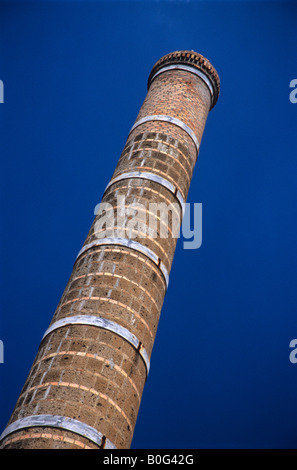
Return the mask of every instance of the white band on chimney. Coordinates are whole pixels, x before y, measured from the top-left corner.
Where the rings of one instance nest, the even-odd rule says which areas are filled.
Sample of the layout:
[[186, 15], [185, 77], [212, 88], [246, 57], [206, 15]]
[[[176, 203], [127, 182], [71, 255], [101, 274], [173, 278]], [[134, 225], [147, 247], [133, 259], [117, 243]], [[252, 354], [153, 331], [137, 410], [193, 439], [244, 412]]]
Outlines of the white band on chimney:
[[146, 116], [139, 120], [135, 122], [129, 133], [130, 134], [135, 128], [144, 123], [150, 121], [165, 121], [175, 125], [181, 128], [182, 129], [190, 136], [194, 143], [196, 147], [197, 153], [199, 152], [199, 143], [197, 138], [193, 130], [182, 121], [174, 117], [173, 117], [166, 115], [149, 115], [151, 116]]
[[25, 428], [36, 427], [51, 427], [63, 429], [80, 435], [90, 440], [100, 447], [104, 447], [104, 449], [116, 449], [116, 446], [101, 433], [94, 428], [78, 420], [58, 415], [34, 415], [21, 418], [7, 426], [1, 435], [0, 440], [4, 439], [7, 435]]
[[146, 349], [142, 345], [138, 338], [127, 329], [115, 322], [102, 317], [97, 316], [93, 315], [77, 315], [63, 318], [50, 325], [44, 334], [42, 340], [50, 333], [55, 330], [62, 327], [69, 325], [74, 325], [76, 324], [93, 326], [111, 331], [115, 333], [123, 338], [127, 341], [138, 351], [142, 358], [145, 364], [148, 376], [150, 365], [150, 361]]
[[208, 87], [211, 95], [212, 100], [213, 99], [214, 93], [213, 87], [210, 81], [206, 75], [200, 70], [194, 67], [189, 66], [180, 64], [175, 64], [167, 66], [166, 66], [162, 68], [154, 74], [150, 81], [150, 83], [160, 74], [169, 70], [177, 69], [179, 70], [183, 70], [187, 71], [196, 75], [203, 80]]
[[164, 277], [166, 283], [167, 289], [169, 284], [169, 277], [168, 272], [165, 266], [158, 256], [151, 250], [147, 247], [133, 240], [124, 238], [117, 238], [111, 237], [113, 238], [107, 238], [97, 239], [84, 246], [83, 247], [78, 254], [76, 260], [86, 251], [94, 246], [109, 245], [116, 245], [125, 246], [129, 248], [142, 253], [154, 262], [161, 271]]
[[173, 184], [166, 179], [159, 176], [153, 173], [148, 172], [136, 171], [132, 171], [130, 172], [126, 172], [117, 176], [111, 180], [107, 186], [106, 185], [105, 191], [113, 184], [121, 180], [133, 178], [140, 178], [149, 180], [157, 183], [163, 186], [169, 190], [178, 200], [180, 204], [182, 210], [183, 216], [184, 214], [185, 206], [185, 202], [181, 193]]

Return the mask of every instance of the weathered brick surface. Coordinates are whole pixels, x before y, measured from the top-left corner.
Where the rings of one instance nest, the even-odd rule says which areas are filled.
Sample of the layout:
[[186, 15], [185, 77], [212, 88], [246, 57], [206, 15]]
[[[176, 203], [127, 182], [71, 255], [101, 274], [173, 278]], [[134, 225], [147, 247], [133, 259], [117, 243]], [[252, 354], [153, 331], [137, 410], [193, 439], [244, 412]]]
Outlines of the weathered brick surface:
[[[168, 115], [180, 119], [194, 131], [200, 143], [211, 103], [210, 94], [208, 88], [204, 82], [195, 75], [186, 71], [180, 70], [170, 70], [157, 76], [153, 81], [148, 91], [147, 95], [136, 120], [138, 120], [148, 115]], [[180, 132], [179, 137], [182, 138], [184, 131]]]
[[[145, 209], [145, 222], [151, 216], [157, 230], [143, 234], [138, 230], [140, 225], [132, 226], [122, 232], [126, 238], [131, 238], [155, 253], [158, 263], [131, 247], [107, 244], [102, 246], [92, 246], [78, 257], [67, 285], [52, 320], [51, 324], [63, 318], [79, 315], [95, 315], [117, 323], [135, 335], [150, 357], [153, 346], [166, 288], [165, 278], [160, 268], [161, 261], [170, 273], [177, 240], [172, 234], [172, 219], [181, 220], [181, 205], [175, 193], [157, 182], [140, 177], [123, 179], [112, 184], [104, 193], [102, 202], [110, 204], [108, 211], [119, 214], [118, 195], [125, 197], [124, 207], [136, 203]], [[118, 448], [129, 448], [132, 438], [147, 372], [145, 363], [138, 350], [124, 338], [106, 329], [84, 325], [66, 325], [48, 334], [41, 343], [37, 355], [9, 422], [32, 415], [50, 414], [76, 419], [98, 430]], [[208, 61], [195, 53], [186, 51], [170, 54], [156, 63], [149, 78], [149, 89], [136, 121], [150, 115], [167, 115], [178, 119], [191, 128], [200, 143], [209, 111], [216, 101], [219, 90], [219, 81], [216, 73]], [[151, 173], [165, 179], [175, 187], [186, 201], [194, 167], [197, 157], [197, 151], [192, 139], [185, 130], [169, 122], [149, 121], [138, 126], [130, 133], [112, 178], [136, 171]], [[99, 447], [88, 439], [70, 431], [43, 426], [26, 428], [9, 434], [2, 442], [2, 448], [65, 448], [86, 449]], [[153, 78], [154, 73], [163, 67], [175, 63], [189, 65], [206, 73], [215, 88], [215, 99], [211, 100], [209, 89], [203, 80], [193, 73], [183, 70], [168, 70]], [[95, 219], [83, 246], [96, 242], [101, 237], [115, 237], [116, 222], [105, 231], [97, 225], [102, 221], [100, 213]], [[150, 203], [173, 205], [169, 217], [168, 238], [161, 237], [165, 224], [158, 213], [150, 214]], [[133, 220], [139, 222], [144, 221], [142, 208]]]

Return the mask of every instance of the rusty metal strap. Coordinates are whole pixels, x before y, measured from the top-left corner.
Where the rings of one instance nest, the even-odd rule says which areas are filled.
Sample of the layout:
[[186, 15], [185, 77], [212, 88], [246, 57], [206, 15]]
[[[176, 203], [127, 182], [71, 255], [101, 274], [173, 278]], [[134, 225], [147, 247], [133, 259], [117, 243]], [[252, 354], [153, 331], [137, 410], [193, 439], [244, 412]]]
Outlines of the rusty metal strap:
[[100, 447], [106, 449], [116, 449], [116, 446], [100, 432], [94, 428], [78, 420], [64, 416], [45, 414], [43, 415], [33, 415], [21, 418], [7, 426], [1, 435], [0, 440], [2, 440], [10, 434], [25, 428], [38, 427], [49, 427], [58, 428], [72, 432], [88, 439]]
[[86, 325], [93, 326], [111, 331], [120, 336], [130, 343], [138, 352], [142, 358], [146, 366], [147, 376], [150, 368], [150, 361], [146, 350], [136, 336], [127, 329], [115, 322], [102, 317], [97, 316], [93, 315], [77, 315], [63, 318], [57, 321], [51, 325], [46, 331], [43, 336], [42, 340], [50, 333], [55, 330], [62, 327], [69, 325]]
[[148, 172], [136, 171], [132, 171], [130, 172], [126, 172], [119, 175], [112, 179], [106, 187], [105, 191], [112, 185], [118, 181], [133, 178], [137, 178], [146, 179], [157, 183], [168, 189], [178, 200], [182, 210], [183, 216], [184, 214], [185, 206], [185, 202], [181, 193], [171, 182], [166, 179], [159, 176], [153, 173]]
[[214, 92], [213, 87], [210, 81], [206, 75], [200, 70], [195, 67], [193, 67], [181, 64], [174, 64], [172, 65], [166, 66], [162, 68], [157, 72], [154, 74], [150, 81], [150, 83], [160, 74], [161, 74], [169, 70], [174, 70], [174, 69], [187, 71], [197, 76], [202, 79], [207, 86], [209, 90], [211, 96], [212, 102], [214, 97]]
[[83, 247], [78, 254], [76, 260], [77, 261], [80, 256], [85, 252], [95, 246], [108, 245], [115, 245], [124, 246], [136, 251], [140, 252], [153, 261], [161, 271], [164, 277], [166, 283], [167, 289], [169, 284], [169, 277], [168, 272], [165, 266], [158, 256], [151, 250], [147, 247], [138, 242], [130, 239], [122, 238], [116, 238], [114, 237], [110, 238], [106, 238], [98, 239], [84, 246]]
[[182, 121], [174, 117], [166, 115], [148, 115], [150, 116], [146, 116], [139, 120], [135, 122], [129, 133], [129, 134], [137, 127], [142, 124], [146, 122], [153, 121], [163, 121], [168, 122], [177, 126], [184, 130], [190, 137], [193, 141], [195, 145], [198, 154], [200, 145], [196, 136], [193, 130], [187, 125]]

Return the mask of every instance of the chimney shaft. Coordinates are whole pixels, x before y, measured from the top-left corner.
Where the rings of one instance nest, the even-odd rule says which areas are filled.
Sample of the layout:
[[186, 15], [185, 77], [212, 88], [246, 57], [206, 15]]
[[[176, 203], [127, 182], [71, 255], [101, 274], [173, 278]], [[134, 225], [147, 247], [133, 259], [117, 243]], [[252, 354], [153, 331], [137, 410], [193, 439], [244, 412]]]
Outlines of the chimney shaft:
[[[215, 105], [219, 94], [219, 78], [212, 66], [204, 57], [192, 51], [178, 51], [162, 57], [154, 66], [148, 80], [148, 93], [132, 128], [111, 180], [106, 188], [89, 234], [75, 262], [71, 276], [51, 322], [42, 340], [35, 360], [8, 424], [1, 437], [2, 448], [130, 448], [144, 385], [149, 371], [150, 359], [177, 240], [172, 233], [174, 219], [180, 227], [181, 219], [209, 110]], [[171, 209], [168, 213], [169, 224], [155, 209], [162, 206]], [[168, 229], [168, 236], [162, 236], [161, 229]]]

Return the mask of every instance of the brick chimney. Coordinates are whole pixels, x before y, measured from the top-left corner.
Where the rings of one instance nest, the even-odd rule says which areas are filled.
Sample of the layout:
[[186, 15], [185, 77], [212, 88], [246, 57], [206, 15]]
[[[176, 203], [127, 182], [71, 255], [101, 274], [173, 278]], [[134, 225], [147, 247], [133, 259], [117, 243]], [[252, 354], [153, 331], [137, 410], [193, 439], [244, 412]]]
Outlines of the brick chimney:
[[[177, 240], [173, 233], [172, 221], [177, 220], [180, 227], [182, 215], [208, 114], [218, 99], [220, 85], [217, 73], [206, 58], [192, 51], [177, 51], [164, 56], [154, 65], [148, 80], [148, 93], [132, 128], [111, 180], [105, 190], [92, 226], [84, 244], [76, 259], [71, 276], [51, 322], [42, 339], [37, 355], [8, 424], [1, 436], [1, 448], [53, 449], [58, 448], [130, 448], [144, 385], [149, 373], [150, 359], [164, 297], [168, 286], [169, 276]], [[168, 237], [162, 237], [160, 231], [167, 221], [151, 208], [163, 203], [163, 207], [171, 207], [168, 218]]]

